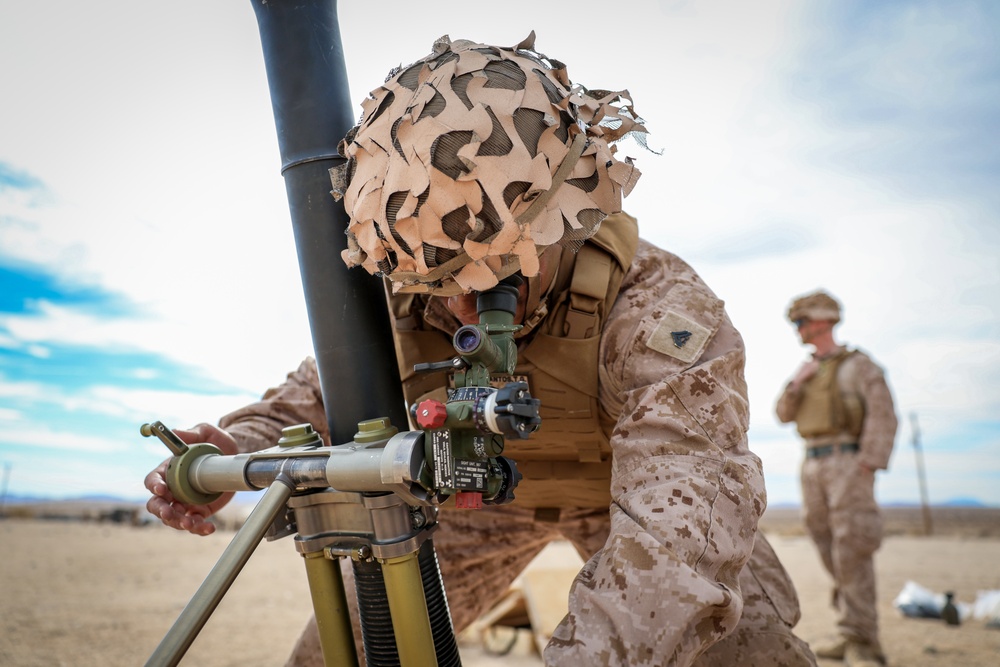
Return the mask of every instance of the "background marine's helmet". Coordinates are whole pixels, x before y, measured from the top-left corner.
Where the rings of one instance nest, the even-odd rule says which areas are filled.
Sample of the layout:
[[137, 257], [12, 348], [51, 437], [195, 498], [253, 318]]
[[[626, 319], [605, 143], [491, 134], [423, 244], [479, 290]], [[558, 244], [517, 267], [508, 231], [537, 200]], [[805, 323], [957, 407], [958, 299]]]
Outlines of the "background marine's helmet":
[[621, 198], [629, 193], [640, 175], [629, 159], [617, 160], [613, 143], [631, 132], [642, 142], [646, 130], [632, 108], [629, 93], [588, 90], [570, 83], [564, 65], [534, 51], [534, 33], [515, 47], [503, 48], [443, 37], [434, 43], [431, 55], [396, 71], [363, 103], [363, 117], [341, 142], [340, 152], [348, 161], [331, 171], [334, 197], [343, 199], [350, 220], [344, 262], [390, 278], [394, 290], [448, 295], [487, 289], [518, 270], [528, 277], [538, 274], [538, 256], [544, 248], [557, 243], [575, 250], [596, 231], [605, 216], [621, 211]]
[[790, 321], [805, 319], [821, 321], [831, 321], [837, 324], [841, 319], [841, 311], [840, 304], [832, 297], [821, 290], [795, 299], [789, 308], [787, 316]]

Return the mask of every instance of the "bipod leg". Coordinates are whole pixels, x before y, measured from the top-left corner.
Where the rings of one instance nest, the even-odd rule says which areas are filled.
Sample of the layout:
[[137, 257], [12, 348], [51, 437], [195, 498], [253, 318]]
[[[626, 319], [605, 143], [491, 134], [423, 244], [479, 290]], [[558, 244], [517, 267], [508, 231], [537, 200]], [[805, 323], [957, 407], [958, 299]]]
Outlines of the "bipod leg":
[[436, 526], [437, 509], [410, 506], [395, 493], [364, 494], [331, 490], [297, 496], [287, 503], [295, 516], [297, 550], [305, 557], [326, 667], [354, 666], [357, 656], [346, 650], [356, 651], [352, 632], [341, 612], [346, 604], [340, 591], [343, 584], [336, 558], [352, 559], [360, 625], [368, 667], [461, 667], [459, 656], [431, 536]]
[[303, 554], [319, 635], [325, 667], [358, 667], [358, 659], [339, 559], [326, 557], [323, 551]]
[[294, 489], [294, 484], [282, 473], [272, 483], [200, 587], [146, 663], [146, 667], [174, 666], [178, 664], [230, 587], [275, 519], [283, 510]]
[[418, 552], [414, 551], [403, 556], [381, 560], [383, 575], [401, 667], [437, 667], [438, 664], [418, 560]]

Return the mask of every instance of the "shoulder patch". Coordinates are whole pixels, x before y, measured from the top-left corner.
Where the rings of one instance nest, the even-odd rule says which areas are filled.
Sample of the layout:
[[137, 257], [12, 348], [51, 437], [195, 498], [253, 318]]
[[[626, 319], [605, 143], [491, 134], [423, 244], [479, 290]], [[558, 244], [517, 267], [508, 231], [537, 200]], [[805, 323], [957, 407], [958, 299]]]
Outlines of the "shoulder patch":
[[700, 357], [711, 335], [711, 331], [704, 326], [673, 311], [668, 311], [653, 330], [646, 341], [647, 347], [687, 363], [693, 362]]

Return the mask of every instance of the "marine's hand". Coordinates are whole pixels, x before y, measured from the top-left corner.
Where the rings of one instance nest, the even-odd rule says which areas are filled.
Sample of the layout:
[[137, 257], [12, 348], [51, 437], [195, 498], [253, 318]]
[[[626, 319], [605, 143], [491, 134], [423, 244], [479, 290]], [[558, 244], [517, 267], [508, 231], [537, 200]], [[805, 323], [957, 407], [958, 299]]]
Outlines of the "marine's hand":
[[820, 367], [820, 364], [818, 360], [812, 359], [812, 360], [805, 362], [800, 368], [790, 384], [793, 390], [797, 390], [802, 387], [802, 385], [814, 376]]
[[[160, 519], [166, 526], [200, 535], [208, 535], [215, 531], [215, 525], [207, 520], [230, 501], [234, 494], [230, 492], [221, 495], [218, 499], [207, 505], [190, 505], [182, 503], [173, 497], [166, 482], [167, 467], [170, 459], [167, 459], [145, 477], [144, 485], [152, 495], [146, 505], [148, 511]], [[186, 444], [207, 443], [215, 445], [226, 455], [233, 455], [238, 453], [236, 441], [230, 434], [210, 424], [202, 423], [189, 430], [178, 429], [174, 431]]]
[[858, 467], [863, 475], [871, 476], [875, 476], [876, 469], [873, 467], [867, 464], [859, 462]]

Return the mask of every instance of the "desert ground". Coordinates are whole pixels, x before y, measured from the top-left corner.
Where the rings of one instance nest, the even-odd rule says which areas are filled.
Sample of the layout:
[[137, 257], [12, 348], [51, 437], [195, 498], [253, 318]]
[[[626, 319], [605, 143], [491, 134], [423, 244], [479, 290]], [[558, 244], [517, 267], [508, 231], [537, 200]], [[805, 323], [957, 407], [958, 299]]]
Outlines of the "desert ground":
[[[229, 529], [201, 539], [156, 525], [135, 526], [107, 521], [85, 521], [71, 511], [48, 512], [57, 518], [41, 519], [36, 512], [14, 507], [0, 523], [0, 662], [5, 667], [68, 666], [126, 667], [144, 663], [163, 637], [234, 535]], [[936, 592], [954, 591], [959, 602], [973, 603], [979, 591], [1000, 590], [1000, 509], [934, 509], [934, 534], [924, 537], [920, 510], [888, 509], [885, 513], [887, 536], [877, 558], [883, 642], [892, 667], [994, 667], [1000, 664], [1000, 629], [971, 618], [954, 628], [938, 620], [905, 618], [891, 604], [908, 580]], [[182, 665], [213, 667], [281, 666], [311, 611], [301, 558], [288, 538], [261, 544], [185, 656]], [[804, 615], [796, 630], [806, 641], [815, 642], [830, 636], [835, 616], [829, 605], [830, 583], [801, 527], [796, 510], [769, 510], [761, 524], [797, 585]], [[468, 632], [459, 637], [463, 663], [468, 667], [541, 666], [530, 630], [500, 629], [484, 643], [480, 632]], [[543, 553], [532, 567], [574, 567], [557, 545]], [[496, 655], [498, 643], [507, 645], [509, 636], [514, 646], [505, 656]], [[821, 666], [838, 664], [821, 660]]]

